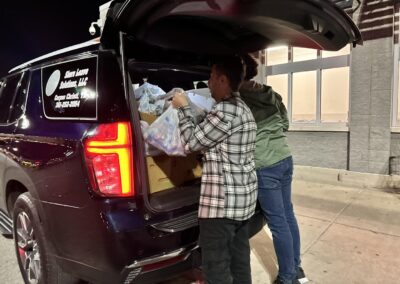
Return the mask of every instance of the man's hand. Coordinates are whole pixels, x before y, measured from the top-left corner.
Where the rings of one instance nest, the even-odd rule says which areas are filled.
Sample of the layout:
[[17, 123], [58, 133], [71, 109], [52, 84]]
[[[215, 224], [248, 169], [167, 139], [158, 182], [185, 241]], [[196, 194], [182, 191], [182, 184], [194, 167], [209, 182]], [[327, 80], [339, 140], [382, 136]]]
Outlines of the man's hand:
[[188, 104], [188, 100], [185, 94], [183, 93], [175, 93], [175, 94], [172, 100], [172, 104], [174, 108], [178, 108], [187, 106]]

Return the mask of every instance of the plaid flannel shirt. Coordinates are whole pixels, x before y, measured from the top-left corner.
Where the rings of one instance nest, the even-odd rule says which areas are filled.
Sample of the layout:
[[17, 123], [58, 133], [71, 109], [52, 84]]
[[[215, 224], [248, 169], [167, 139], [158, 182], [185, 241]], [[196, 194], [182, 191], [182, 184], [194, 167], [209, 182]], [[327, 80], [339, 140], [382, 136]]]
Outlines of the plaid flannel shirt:
[[257, 178], [254, 161], [255, 140], [257, 127], [253, 116], [250, 110], [237, 93], [232, 93], [232, 98], [217, 103], [206, 117], [200, 124], [196, 125], [190, 108], [186, 106], [178, 109], [178, 114], [180, 121], [179, 125], [186, 152], [203, 151], [204, 159], [199, 209], [199, 218], [225, 218], [237, 220], [246, 220], [254, 214], [257, 197]]

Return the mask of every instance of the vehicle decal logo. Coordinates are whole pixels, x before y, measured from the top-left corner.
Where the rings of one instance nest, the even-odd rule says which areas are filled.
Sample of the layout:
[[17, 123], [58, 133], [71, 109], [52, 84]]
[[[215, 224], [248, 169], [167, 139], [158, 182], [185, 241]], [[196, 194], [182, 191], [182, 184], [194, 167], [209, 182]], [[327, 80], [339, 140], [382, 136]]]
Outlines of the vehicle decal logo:
[[51, 75], [48, 80], [46, 86], [45, 90], [46, 96], [50, 96], [54, 93], [58, 86], [59, 82], [60, 82], [61, 74], [60, 70], [55, 70]]
[[43, 67], [42, 70], [42, 90], [43, 106], [46, 117], [53, 119], [66, 119], [93, 120], [97, 119], [97, 57], [93, 56], [87, 58], [67, 61]]

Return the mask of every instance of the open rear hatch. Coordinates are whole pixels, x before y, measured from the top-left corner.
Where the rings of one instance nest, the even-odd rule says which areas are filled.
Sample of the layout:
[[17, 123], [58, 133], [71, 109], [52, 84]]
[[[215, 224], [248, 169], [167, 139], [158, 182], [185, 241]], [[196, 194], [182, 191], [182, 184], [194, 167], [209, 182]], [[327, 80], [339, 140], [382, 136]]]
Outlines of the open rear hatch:
[[[361, 34], [356, 26], [345, 12], [328, 0], [210, 0], [133, 0], [121, 1], [116, 0], [111, 3], [101, 37], [101, 42], [104, 47], [121, 50], [119, 34], [124, 33], [130, 42], [135, 42], [141, 45], [163, 50], [169, 50], [175, 54], [180, 53], [215, 56], [258, 51], [272, 45], [283, 44], [301, 47], [329, 50], [339, 50], [347, 44], [362, 44]], [[196, 188], [197, 194], [189, 190], [179, 192], [177, 187], [173, 187], [170, 191], [153, 191], [158, 197], [151, 202], [149, 196], [142, 192], [147, 209], [154, 211], [160, 211], [176, 209], [197, 201], [199, 186], [195, 178], [198, 173], [192, 171], [194, 175], [193, 184], [189, 188]], [[143, 164], [147, 165], [149, 175], [155, 174], [164, 167], [174, 167], [169, 170], [172, 175], [176, 174], [173, 162], [161, 159], [157, 161], [148, 157], [143, 159]], [[129, 65], [126, 72], [132, 72], [129, 61], [136, 55], [131, 52], [129, 58], [124, 58], [124, 64]], [[182, 160], [175, 163], [186, 163]], [[150, 164], [156, 165], [151, 169]]]
[[273, 44], [282, 44], [326, 50], [339, 50], [348, 43], [362, 44], [361, 34], [356, 26], [347, 14], [329, 0], [281, 0], [277, 1], [255, 0], [128, 0], [126, 1], [115, 1], [111, 4], [101, 39], [102, 43], [111, 46], [118, 46], [116, 31], [122, 31], [142, 42], [152, 45], [183, 51], [190, 51], [195, 50], [201, 53], [224, 54], [229, 53], [257, 51]]

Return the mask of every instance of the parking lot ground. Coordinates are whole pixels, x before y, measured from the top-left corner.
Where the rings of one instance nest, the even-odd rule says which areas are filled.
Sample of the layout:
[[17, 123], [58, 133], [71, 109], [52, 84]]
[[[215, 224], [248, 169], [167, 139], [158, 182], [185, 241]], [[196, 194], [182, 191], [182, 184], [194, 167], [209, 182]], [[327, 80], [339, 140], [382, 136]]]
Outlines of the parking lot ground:
[[[357, 284], [379, 283], [392, 284], [399, 283], [400, 251], [400, 194], [387, 190], [378, 190], [367, 188], [360, 188], [323, 184], [300, 180], [295, 180], [293, 184], [293, 201], [301, 232], [302, 248], [302, 265], [311, 283], [326, 284], [352, 283]], [[273, 282], [277, 272], [276, 260], [269, 230], [266, 228], [251, 239], [252, 251], [252, 266], [253, 284], [269, 284]], [[0, 283], [15, 284], [22, 283], [14, 253], [12, 240], [0, 237]], [[177, 279], [163, 282], [170, 284], [187, 284], [192, 282], [191, 276], [185, 275]]]

